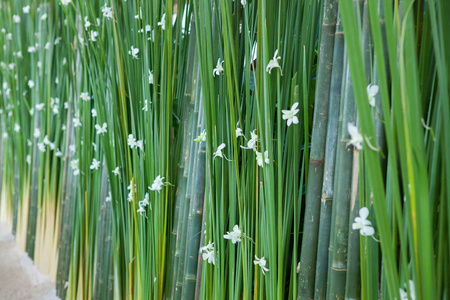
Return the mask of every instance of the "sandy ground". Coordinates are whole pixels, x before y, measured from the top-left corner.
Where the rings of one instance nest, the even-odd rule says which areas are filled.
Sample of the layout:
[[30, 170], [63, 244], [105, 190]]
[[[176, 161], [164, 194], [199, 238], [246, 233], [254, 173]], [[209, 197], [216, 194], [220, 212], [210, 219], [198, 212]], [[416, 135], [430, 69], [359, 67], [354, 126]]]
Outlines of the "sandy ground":
[[60, 300], [56, 295], [55, 285], [47, 275], [40, 273], [26, 253], [22, 253], [14, 244], [14, 238], [9, 227], [4, 223], [0, 223], [0, 300]]

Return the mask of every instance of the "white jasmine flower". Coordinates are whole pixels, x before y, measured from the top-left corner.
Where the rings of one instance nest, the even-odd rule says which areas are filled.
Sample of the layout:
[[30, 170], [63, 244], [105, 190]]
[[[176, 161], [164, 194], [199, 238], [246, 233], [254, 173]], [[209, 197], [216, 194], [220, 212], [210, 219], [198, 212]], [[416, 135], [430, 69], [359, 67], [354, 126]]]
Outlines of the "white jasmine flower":
[[144, 207], [148, 205], [150, 205], [149, 200], [149, 195], [147, 192], [144, 196], [144, 199], [143, 200], [139, 202], [139, 205]]
[[224, 235], [225, 240], [226, 239], [230, 239], [234, 245], [237, 242], [241, 242], [241, 237], [242, 235], [241, 230], [238, 225], [235, 225], [232, 232], [226, 232], [228, 233]]
[[95, 108], [94, 107], [91, 111], [92, 116], [93, 118], [97, 117], [97, 112]]
[[353, 123], [348, 123], [348, 131], [351, 137], [350, 141], [346, 144], [348, 145], [351, 144], [357, 148], [359, 150], [363, 149], [362, 148], [363, 138], [358, 129]]
[[240, 137], [241, 136], [245, 138], [245, 137], [241, 128], [237, 127], [236, 130], [236, 138]]
[[282, 110], [283, 116], [281, 117], [285, 120], [287, 120], [287, 126], [289, 126], [293, 123], [294, 124], [298, 124], [298, 119], [295, 115], [299, 112], [299, 109], [296, 109], [298, 105], [298, 102], [295, 102], [292, 106], [290, 110]]
[[23, 12], [24, 14], [28, 14], [30, 11], [30, 6], [28, 5], [23, 7]]
[[39, 111], [43, 110], [45, 106], [45, 103], [38, 103], [40, 104], [36, 104], [36, 109]]
[[61, 4], [65, 6], [66, 6], [72, 1], [70, 0], [61, 0]]
[[352, 229], [355, 230], [360, 230], [360, 234], [364, 236], [372, 236], [375, 232], [372, 226], [371, 227], [371, 223], [367, 218], [369, 214], [369, 210], [365, 207], [364, 207], [360, 209], [359, 213], [359, 217], [356, 217], [353, 224], [352, 225]]
[[34, 81], [30, 80], [29, 79], [28, 84], [29, 88], [32, 89], [35, 85]]
[[139, 205], [139, 207], [137, 211], [137, 214], [138, 212], [141, 216], [145, 216], [146, 211], [145, 211], [144, 207]]
[[45, 20], [46, 20], [48, 16], [47, 15], [45, 12], [41, 17], [40, 20], [44, 21]]
[[112, 18], [112, 8], [108, 7], [107, 8], [106, 2], [105, 4], [102, 8], [102, 11], [103, 17], [108, 18]]
[[40, 142], [41, 143], [37, 143], [37, 148], [38, 146], [39, 151], [44, 152], [46, 151], [46, 145], [45, 147], [44, 143]]
[[80, 95], [80, 98], [85, 101], [90, 101], [91, 99], [90, 95], [86, 92], [82, 92]]
[[214, 247], [213, 243], [209, 242], [208, 245], [201, 247], [200, 248], [200, 252], [202, 252], [202, 257], [204, 261], [205, 259], [208, 263], [212, 263], [214, 265], [215, 265], [214, 248]]
[[77, 169], [78, 169], [79, 161], [78, 159], [73, 159], [75, 160], [71, 160], [70, 165], [72, 170]]
[[136, 149], [139, 148], [143, 151], [144, 150], [143, 147], [143, 140], [140, 140], [136, 141], [136, 146], [135, 144]]
[[162, 16], [161, 21], [156, 24], [159, 26], [161, 26], [162, 30], [165, 30], [165, 12]]
[[[129, 202], [132, 202], [133, 200], [133, 192], [132, 181], [130, 181], [130, 183], [128, 187], [127, 188], [129, 191], [128, 197], [127, 198]], [[134, 193], [136, 193], [136, 183], [134, 186]]]
[[267, 71], [270, 75], [273, 68], [279, 68], [282, 76], [282, 73], [280, 65], [278, 63], [278, 59], [281, 59], [281, 56], [277, 56], [278, 54], [278, 48], [275, 52], [273, 57], [272, 60], [270, 60], [266, 68], [266, 73]]
[[30, 53], [35, 53], [36, 51], [36, 47], [32, 46], [29, 46], [27, 50], [29, 54]]
[[19, 124], [15, 123], [14, 130], [14, 131], [18, 133], [19, 132], [21, 127], [20, 126]]
[[[257, 162], [260, 167], [263, 167], [263, 157], [262, 153], [255, 150], [256, 158]], [[266, 164], [270, 164], [270, 161], [268, 157], [268, 151], [267, 149], [264, 153], [264, 161]]]
[[139, 51], [139, 49], [138, 48], [134, 48], [134, 46], [131, 46], [131, 50], [128, 53], [128, 54], [133, 56], [131, 57], [134, 59], [139, 59], [137, 55], [138, 55]]
[[194, 139], [195, 142], [199, 142], [206, 141], [206, 130], [204, 129], [197, 138]]
[[95, 126], [96, 131], [97, 129], [97, 133], [98, 135], [101, 134], [106, 133], [107, 131], [107, 124], [105, 121], [102, 126], [101, 126], [97, 124]]
[[136, 147], [136, 140], [133, 135], [134, 134], [129, 134], [128, 139], [128, 144], [130, 147], [132, 149]]
[[224, 70], [222, 64], [225, 62], [219, 58], [217, 62], [216, 68], [213, 69], [213, 77], [215, 77], [215, 75], [220, 75], [222, 74]]
[[62, 157], [63, 155], [63, 154], [58, 148], [56, 152], [55, 151], [55, 156], [58, 157]]
[[255, 254], [255, 258], [254, 262], [255, 266], [257, 265], [261, 267], [261, 272], [262, 270], [263, 275], [265, 275], [265, 272], [269, 271], [269, 269], [265, 267], [267, 262], [266, 261], [264, 257], [264, 256], [260, 258], [258, 258]]
[[99, 34], [97, 31], [91, 30], [90, 35], [90, 39], [92, 42], [96, 42], [97, 41], [96, 39]]
[[20, 23], [20, 19], [21, 20], [19, 16], [17, 15], [13, 15], [13, 22], [16, 23]]
[[149, 77], [149, 84], [153, 84], [154, 83], [153, 79], [153, 75], [151, 70], [150, 69], [148, 70], [149, 74], [148, 77], [149, 75], [148, 79]]
[[375, 106], [375, 97], [378, 93], [379, 89], [378, 85], [375, 85], [369, 84], [366, 89], [367, 91], [368, 96], [369, 100], [369, 104], [373, 107]]
[[50, 140], [49, 140], [47, 135], [46, 134], [42, 142], [45, 144], [43, 145], [49, 145], [50, 144]]
[[98, 170], [98, 169], [100, 165], [100, 161], [99, 161], [95, 158], [94, 157], [91, 165], [90, 168], [92, 170]]
[[227, 146], [225, 145], [227, 144], [223, 143], [221, 144], [217, 147], [216, 153], [215, 151], [213, 154], [213, 159], [217, 158], [215, 157], [219, 157], [223, 158], [224, 156], [222, 152], [222, 148], [223, 149]]
[[81, 127], [82, 125], [79, 119], [80, 118], [73, 118], [73, 125], [76, 129], [76, 127]]
[[119, 176], [120, 174], [119, 167], [118, 166], [111, 172], [115, 174], [115, 176]]
[[150, 188], [149, 186], [149, 189], [153, 191], [157, 191], [159, 193], [160, 190], [162, 190], [162, 187], [171, 183], [167, 182], [163, 182], [163, 179], [165, 179], [165, 177], [161, 177], [159, 174], [155, 179]]
[[242, 147], [240, 148], [247, 149], [251, 149], [255, 150], [256, 149], [256, 145], [258, 140], [258, 137], [255, 132], [256, 132], [256, 128], [255, 130], [251, 131], [251, 138], [247, 143], [247, 147], [240, 146]]
[[[411, 300], [415, 300], [415, 291], [414, 282], [411, 280], [409, 280], [409, 288], [410, 298]], [[400, 296], [400, 300], [409, 300], [407, 290], [405, 286], [405, 289], [399, 289]]]
[[108, 195], [105, 199], [105, 202], [111, 202], [112, 198], [111, 196], [111, 192], [109, 191]]
[[35, 128], [34, 131], [34, 135], [33, 133], [34, 137], [35, 138], [39, 138], [40, 136], [40, 129], [39, 128]]
[[91, 25], [91, 23], [89, 21], [87, 16], [86, 15], [84, 19], [85, 23], [84, 24], [85, 30], [89, 30], [88, 29]]

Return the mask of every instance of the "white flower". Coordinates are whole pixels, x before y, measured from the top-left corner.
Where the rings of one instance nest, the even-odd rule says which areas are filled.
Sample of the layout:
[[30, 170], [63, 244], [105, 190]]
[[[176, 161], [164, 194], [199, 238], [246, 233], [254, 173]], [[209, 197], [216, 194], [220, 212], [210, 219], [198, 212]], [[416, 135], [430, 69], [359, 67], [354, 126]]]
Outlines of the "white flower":
[[45, 147], [44, 143], [40, 142], [41, 143], [37, 143], [37, 144], [39, 151], [44, 152], [46, 151], [46, 145]]
[[26, 159], [26, 163], [29, 164], [31, 164], [31, 155], [27, 155]]
[[98, 41], [96, 39], [99, 34], [97, 31], [91, 30], [90, 34], [91, 38], [92, 43], [93, 42], [94, 42]]
[[40, 104], [36, 104], [36, 109], [39, 111], [43, 110], [45, 106], [45, 103], [38, 103]]
[[21, 127], [20, 126], [19, 124], [15, 123], [14, 130], [14, 131], [18, 133], [19, 132]]
[[132, 149], [136, 147], [136, 140], [133, 135], [134, 134], [129, 134], [128, 139], [128, 144], [130, 147]]
[[102, 8], [102, 11], [103, 17], [108, 18], [112, 18], [112, 8], [108, 7], [107, 8], [106, 2], [105, 4]]
[[95, 158], [94, 157], [91, 165], [90, 168], [92, 170], [98, 170], [98, 169], [100, 165], [100, 161], [99, 161]]
[[115, 176], [119, 176], [120, 174], [119, 167], [118, 166], [111, 172], [115, 174]]
[[135, 145], [136, 149], [139, 148], [143, 151], [144, 150], [143, 147], [143, 140], [137, 140]]
[[63, 155], [63, 154], [58, 148], [56, 152], [55, 151], [55, 156], [58, 157], [62, 157]]
[[30, 80], [29, 79], [28, 84], [29, 88], [32, 89], [35, 85], [34, 81]]
[[265, 275], [265, 272], [269, 271], [269, 269], [265, 267], [267, 262], [266, 261], [264, 257], [264, 256], [260, 258], [258, 258], [255, 254], [255, 258], [254, 262], [255, 266], [258, 265], [261, 267], [261, 272], [262, 270], [263, 275]]
[[80, 118], [73, 118], [73, 125], [76, 129], [76, 127], [81, 127], [82, 125], [79, 119]]
[[149, 24], [145, 26], [145, 32], [147, 33], [151, 31], [151, 27]]
[[91, 111], [92, 116], [93, 118], [97, 117], [97, 112], [95, 108], [94, 107]]
[[139, 202], [139, 205], [144, 207], [150, 204], [149, 201], [149, 195], [147, 192], [144, 196], [144, 199], [143, 200]]
[[90, 101], [91, 99], [90, 95], [86, 92], [82, 92], [80, 95], [80, 98], [85, 101]]
[[17, 15], [13, 15], [13, 22], [16, 23], [20, 23], [20, 17]]
[[222, 65], [224, 61], [219, 58], [217, 62], [216, 68], [213, 69], [213, 77], [215, 77], [215, 75], [220, 75], [222, 74], [224, 70]]
[[369, 84], [366, 89], [367, 91], [368, 96], [369, 100], [369, 104], [373, 107], [375, 106], [375, 97], [378, 93], [379, 89], [378, 85], [375, 85]]
[[153, 191], [157, 191], [159, 193], [160, 190], [162, 190], [162, 187], [171, 183], [167, 182], [163, 182], [163, 179], [165, 179], [165, 177], [161, 177], [159, 174], [155, 179], [150, 188], [149, 186], [149, 189]]
[[39, 138], [40, 136], [40, 129], [39, 128], [35, 128], [34, 131], [34, 138]]
[[246, 5], [246, 0], [241, 0], [241, 5], [244, 6]]
[[[409, 280], [409, 288], [410, 298], [411, 300], [415, 300], [415, 291], [414, 282], [411, 280]], [[405, 290], [400, 288], [399, 290], [400, 296], [400, 300], [408, 300], [408, 294], [406, 288], [405, 289]]]
[[243, 136], [245, 139], [245, 137], [241, 128], [237, 127], [236, 130], [236, 138], [237, 138], [241, 136]]
[[281, 117], [285, 120], [287, 120], [287, 126], [289, 126], [293, 123], [294, 124], [298, 124], [298, 119], [295, 115], [299, 112], [299, 109], [296, 109], [298, 105], [298, 102], [295, 102], [292, 106], [290, 110], [282, 110], [283, 116]]
[[54, 42], [54, 46], [55, 45], [59, 44], [62, 39], [61, 37], [57, 37]]
[[360, 209], [359, 213], [359, 217], [356, 217], [353, 224], [352, 225], [352, 229], [355, 230], [360, 230], [360, 234], [364, 236], [372, 236], [375, 232], [372, 226], [371, 227], [371, 223], [367, 218], [369, 214], [369, 210], [365, 207], [364, 207]]
[[30, 53], [35, 53], [36, 51], [36, 47], [32, 46], [29, 46], [27, 50], [29, 54]]
[[226, 232], [228, 233], [224, 235], [225, 240], [226, 239], [230, 239], [234, 245], [237, 242], [241, 242], [241, 236], [242, 234], [240, 229], [238, 225], [235, 225], [232, 232]]
[[61, 5], [62, 3], [65, 7], [66, 6], [72, 1], [70, 0], [61, 0]]
[[194, 139], [195, 142], [199, 142], [206, 141], [206, 130], [203, 130], [200, 134], [196, 139]]
[[359, 150], [363, 149], [362, 148], [363, 138], [358, 129], [353, 123], [348, 123], [348, 131], [350, 135], [351, 138], [347, 145], [351, 144], [357, 148]]
[[24, 14], [28, 14], [30, 11], [30, 6], [28, 5], [23, 7], [23, 12]]
[[45, 136], [42, 142], [45, 144], [43, 145], [49, 145], [51, 143], [49, 139], [48, 140], [48, 135], [45, 135]]
[[[127, 188], [129, 191], [128, 197], [128, 201], [131, 202], [133, 201], [133, 192], [132, 181], [130, 181], [130, 183], [128, 187]], [[136, 193], [136, 183], [134, 186], [134, 193]]]
[[[260, 167], [263, 167], [263, 157], [262, 153], [255, 150], [256, 158], [257, 162]], [[268, 152], [267, 149], [264, 153], [264, 162], [269, 165], [270, 161], [268, 157]]]
[[138, 48], [134, 48], [134, 46], [131, 46], [131, 50], [127, 53], [129, 53], [129, 55], [132, 55], [133, 60], [134, 59], [139, 59], [137, 55], [138, 55], [139, 51], [139, 49]]
[[149, 77], [149, 84], [153, 84], [154, 83], [153, 78], [153, 74], [151, 70], [150, 69], [148, 70], [149, 74], [148, 77], [149, 75], [148, 79]]
[[84, 26], [86, 31], [87, 29], [88, 31], [88, 29], [91, 25], [90, 21], [89, 21], [87, 16], [86, 15], [84, 19], [85, 23]]
[[144, 207], [139, 205], [139, 207], [137, 211], [137, 214], [138, 212], [141, 216], [145, 216], [146, 211], [145, 211]]
[[270, 75], [273, 68], [279, 68], [282, 76], [281, 68], [279, 64], [278, 63], [278, 59], [281, 59], [281, 56], [277, 56], [278, 52], [278, 48], [275, 52], [272, 60], [270, 60], [266, 68], [266, 73], [267, 71]]
[[105, 202], [111, 202], [112, 198], [111, 196], [111, 192], [109, 191], [108, 195], [105, 199]]
[[96, 124], [95, 127], [96, 131], [97, 129], [97, 133], [98, 135], [101, 134], [106, 133], [107, 131], [107, 124], [105, 121], [101, 127], [99, 124]]
[[77, 169], [78, 169], [79, 161], [78, 159], [75, 159], [71, 161], [70, 164], [72, 170]]
[[223, 149], [227, 146], [225, 145], [227, 144], [223, 143], [219, 145], [216, 151], [216, 152], [213, 153], [213, 159], [217, 158], [215, 157], [219, 157], [223, 158], [222, 148]]
[[162, 30], [165, 30], [165, 12], [162, 16], [161, 21], [156, 24], [159, 26], [161, 26]]
[[45, 13], [41, 16], [40, 20], [45, 21], [47, 18], [48, 17], [46, 13]]
[[240, 148], [247, 149], [251, 149], [255, 150], [256, 149], [256, 145], [258, 140], [258, 137], [255, 132], [256, 132], [256, 128], [255, 130], [251, 131], [251, 138], [247, 143], [247, 147], [240, 146], [242, 147]]
[[201, 247], [200, 248], [200, 252], [202, 252], [202, 256], [203, 260], [205, 260], [209, 263], [215, 264], [214, 250], [214, 246], [213, 243], [209, 242], [208, 245]]

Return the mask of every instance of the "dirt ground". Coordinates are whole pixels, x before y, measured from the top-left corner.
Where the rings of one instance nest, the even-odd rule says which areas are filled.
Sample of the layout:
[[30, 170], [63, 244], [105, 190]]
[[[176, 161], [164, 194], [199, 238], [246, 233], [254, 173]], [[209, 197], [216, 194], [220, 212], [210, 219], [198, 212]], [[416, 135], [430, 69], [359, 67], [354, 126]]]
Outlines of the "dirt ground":
[[14, 244], [14, 238], [9, 227], [4, 223], [0, 223], [0, 300], [57, 300], [55, 285], [48, 276], [40, 273], [26, 253], [22, 253]]

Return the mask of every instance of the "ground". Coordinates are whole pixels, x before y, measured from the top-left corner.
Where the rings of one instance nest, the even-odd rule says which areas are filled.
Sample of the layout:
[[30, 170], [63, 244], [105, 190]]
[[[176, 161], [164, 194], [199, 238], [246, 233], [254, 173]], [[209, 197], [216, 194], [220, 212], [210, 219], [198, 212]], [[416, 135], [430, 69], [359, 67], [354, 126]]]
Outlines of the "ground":
[[14, 238], [9, 227], [4, 223], [0, 223], [0, 299], [15, 300], [60, 300], [56, 295], [55, 285], [48, 276], [41, 273], [33, 263], [26, 253], [22, 253], [14, 244]]

